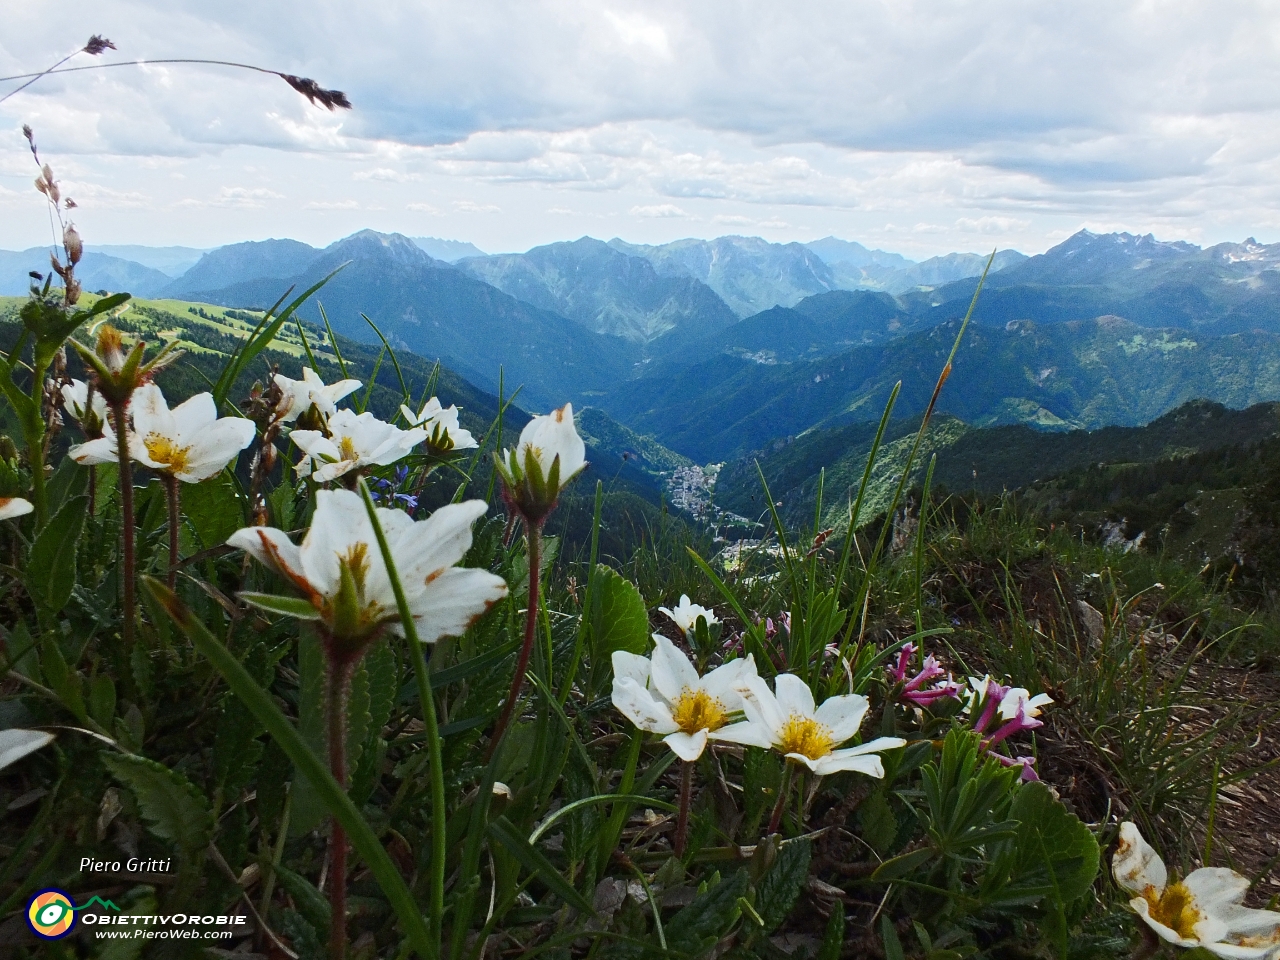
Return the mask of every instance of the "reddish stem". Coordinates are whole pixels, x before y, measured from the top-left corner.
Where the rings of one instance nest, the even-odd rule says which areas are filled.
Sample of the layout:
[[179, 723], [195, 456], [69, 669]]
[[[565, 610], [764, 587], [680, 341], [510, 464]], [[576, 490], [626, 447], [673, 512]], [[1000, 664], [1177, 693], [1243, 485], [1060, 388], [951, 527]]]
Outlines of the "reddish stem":
[[510, 689], [501, 714], [492, 734], [486, 756], [486, 762], [491, 758], [509, 723], [522, 690], [534, 642], [539, 607], [541, 539], [541, 523], [525, 520], [527, 543], [529, 596], [523, 643]]
[[123, 623], [122, 630], [126, 659], [132, 654], [135, 622], [135, 554], [134, 508], [131, 463], [128, 446], [126, 402], [112, 404], [117, 442], [117, 453], [121, 499], [123, 562]]

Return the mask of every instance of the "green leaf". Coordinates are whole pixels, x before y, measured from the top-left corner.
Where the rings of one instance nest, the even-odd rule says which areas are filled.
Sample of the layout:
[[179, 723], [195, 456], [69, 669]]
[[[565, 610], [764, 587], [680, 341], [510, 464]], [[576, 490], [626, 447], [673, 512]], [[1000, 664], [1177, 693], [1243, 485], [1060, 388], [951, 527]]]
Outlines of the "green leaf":
[[347, 708], [348, 718], [347, 741], [347, 762], [349, 771], [357, 767], [371, 727], [370, 700], [370, 684], [366, 664], [362, 661], [354, 671], [351, 680]]
[[594, 915], [592, 904], [568, 882], [543, 854], [531, 845], [505, 817], [498, 817], [489, 824], [487, 829], [491, 837], [500, 843], [518, 862], [542, 881], [550, 891], [567, 903], [586, 915]]
[[776, 929], [788, 916], [807, 880], [811, 851], [810, 841], [805, 837], [782, 845], [775, 862], [756, 887], [756, 900], [758, 912], [764, 923], [764, 932], [769, 933]]
[[215, 774], [222, 794], [224, 804], [235, 801], [244, 787], [250, 783], [263, 753], [263, 744], [256, 739], [263, 731], [262, 724], [229, 693], [223, 701], [215, 735], [213, 753]]
[[866, 798], [858, 808], [859, 823], [862, 828], [862, 837], [878, 855], [883, 856], [893, 849], [899, 827], [897, 819], [885, 796], [885, 790], [879, 789]]
[[88, 719], [82, 691], [82, 676], [67, 664], [56, 638], [51, 634], [45, 636], [41, 646], [41, 664], [43, 673], [50, 687], [58, 696], [63, 705], [69, 710], [82, 722]]
[[1039, 782], [1022, 785], [1014, 799], [1008, 815], [1019, 822], [1014, 838], [1002, 847], [983, 883], [984, 893], [989, 900], [1030, 902], [1047, 897], [1059, 908], [1089, 892], [1099, 869], [1100, 853], [1097, 842], [1090, 830]]
[[813, 960], [840, 960], [844, 941], [845, 927], [844, 905], [842, 900], [836, 900], [832, 907], [832, 912], [823, 939]]
[[111, 677], [105, 673], [95, 676], [90, 685], [89, 711], [93, 718], [103, 727], [107, 729], [111, 729], [114, 716], [117, 698], [115, 685]]
[[927, 861], [934, 855], [934, 851], [927, 846], [901, 855], [881, 863], [872, 875], [872, 881], [886, 881], [896, 879], [909, 873]]
[[[298, 647], [298, 668], [300, 680], [298, 699], [298, 732], [315, 759], [322, 764], [327, 764], [325, 709], [325, 659], [321, 644], [308, 632], [304, 632]], [[294, 777], [291, 797], [290, 836], [299, 837], [317, 828], [324, 818], [325, 806], [312, 782], [299, 770], [299, 775]]]
[[133, 792], [149, 829], [156, 837], [172, 842], [185, 857], [194, 859], [201, 854], [211, 839], [214, 825], [212, 814], [202, 793], [181, 774], [144, 757], [103, 752], [101, 756], [104, 764], [116, 778]]
[[689, 904], [680, 910], [665, 926], [668, 944], [671, 948], [691, 953], [703, 950], [723, 937], [740, 917], [738, 898], [744, 896], [749, 886], [749, 877], [746, 869], [740, 869], [729, 878], [712, 884]]
[[282, 887], [293, 899], [299, 912], [316, 931], [322, 940], [328, 937], [330, 927], [331, 909], [326, 897], [306, 878], [291, 870], [281, 863], [273, 867]]
[[638, 588], [615, 570], [601, 564], [596, 567], [591, 587], [590, 608], [588, 614], [590, 643], [589, 648], [592, 670], [592, 689], [606, 679], [611, 666], [611, 656], [616, 650], [644, 655], [650, 644], [650, 633], [647, 608]]
[[208, 549], [223, 544], [231, 534], [244, 525], [244, 504], [231, 477], [225, 471], [198, 484], [184, 484], [182, 492], [182, 510], [204, 549]]
[[880, 925], [885, 956], [886, 960], [905, 960], [902, 944], [889, 914], [883, 912]]
[[286, 596], [243, 591], [238, 594], [240, 599], [253, 606], [266, 611], [303, 620], [320, 620], [321, 614], [308, 600]]
[[264, 725], [300, 771], [316, 785], [328, 810], [343, 827], [360, 857], [364, 860], [390, 902], [413, 949], [425, 957], [439, 955], [420, 912], [399, 871], [390, 859], [377, 837], [346, 794], [275, 704], [269, 693], [259, 687], [240, 663], [180, 600], [159, 581], [147, 577], [144, 583], [202, 655], [209, 659], [233, 691]]
[[29, 591], [51, 612], [59, 612], [70, 598], [76, 575], [76, 554], [88, 502], [88, 497], [78, 496], [67, 501], [50, 520], [36, 538], [29, 555], [26, 580]]

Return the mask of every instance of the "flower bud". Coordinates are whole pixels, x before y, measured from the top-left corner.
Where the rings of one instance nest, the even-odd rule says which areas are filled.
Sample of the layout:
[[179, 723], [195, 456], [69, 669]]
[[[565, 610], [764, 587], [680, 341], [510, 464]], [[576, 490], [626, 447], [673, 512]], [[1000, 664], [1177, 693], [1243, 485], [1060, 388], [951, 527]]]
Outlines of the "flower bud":
[[74, 226], [69, 224], [64, 231], [63, 242], [67, 257], [71, 265], [77, 264], [83, 256], [83, 243]]

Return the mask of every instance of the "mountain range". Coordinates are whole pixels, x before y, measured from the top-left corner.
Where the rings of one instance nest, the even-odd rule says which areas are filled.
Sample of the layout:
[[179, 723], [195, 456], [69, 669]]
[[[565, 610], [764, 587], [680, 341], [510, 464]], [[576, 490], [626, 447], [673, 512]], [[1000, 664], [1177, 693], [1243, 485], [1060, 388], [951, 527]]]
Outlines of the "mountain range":
[[[988, 258], [958, 253], [920, 263], [832, 236], [803, 245], [736, 236], [648, 245], [585, 237], [513, 254], [484, 254], [468, 243], [362, 231], [321, 249], [287, 238], [235, 244], [201, 252], [192, 248], [90, 247], [78, 269], [84, 286], [240, 308], [264, 308], [335, 273], [301, 312], [311, 322], [326, 317], [337, 333], [375, 346], [382, 341], [444, 364], [488, 392], [521, 390], [521, 403], [535, 410], [570, 399], [606, 412], [616, 423], [701, 464], [731, 459], [810, 436], [841, 444], [837, 430], [878, 417], [895, 382], [903, 381], [896, 416], [909, 417], [922, 411]], [[1080, 232], [1037, 257], [998, 252], [938, 409], [976, 427], [1024, 423], [1046, 431], [1141, 424], [1197, 397], [1239, 407], [1280, 397], [1280, 246], [1249, 240], [1205, 248], [1143, 236]], [[0, 253], [0, 293], [23, 294], [28, 270], [48, 272], [46, 250]]]

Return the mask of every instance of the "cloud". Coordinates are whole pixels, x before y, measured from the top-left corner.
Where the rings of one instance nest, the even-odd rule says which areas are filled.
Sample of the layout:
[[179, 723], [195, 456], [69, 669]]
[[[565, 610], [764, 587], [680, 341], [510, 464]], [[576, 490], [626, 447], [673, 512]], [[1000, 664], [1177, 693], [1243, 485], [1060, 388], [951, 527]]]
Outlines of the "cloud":
[[689, 214], [681, 208], [675, 205], [667, 203], [668, 204], [644, 205], [633, 206], [629, 211], [631, 215], [650, 218], [688, 218]]
[[[346, 91], [356, 109], [332, 113], [307, 102], [275, 77], [213, 66], [160, 65], [48, 77], [0, 106], [1, 184], [18, 192], [31, 177], [18, 127], [30, 121], [59, 174], [101, 184], [147, 208], [188, 210], [187, 230], [198, 233], [208, 210], [270, 210], [273, 197], [219, 193], [243, 156], [251, 156], [302, 210], [336, 191], [370, 209], [393, 183], [420, 183], [443, 217], [502, 209], [509, 234], [490, 238], [493, 248], [511, 249], [522, 238], [542, 240], [536, 220], [552, 205], [586, 219], [677, 205], [693, 223], [732, 225], [721, 218], [746, 217], [745, 228], [917, 238], [923, 244], [997, 232], [1005, 242], [1036, 246], [1083, 222], [1114, 222], [1135, 229], [1222, 236], [1280, 223], [1280, 6], [1256, 0], [1224, 5], [1119, 0], [1060, 5], [991, 0], [978, 18], [971, 4], [900, 0], [813, 4], [803, 10], [762, 0], [700, 5], [671, 0], [504, 0], [470, 5], [388, 0], [372, 8], [328, 0], [200, 4], [146, 0], [66, 0], [55, 19], [37, 3], [6, 9], [0, 74], [40, 67], [65, 47], [64, 22], [88, 19], [110, 25], [123, 60], [169, 50], [285, 70]], [[181, 195], [155, 183], [176, 173], [188, 178]], [[631, 214], [659, 229], [665, 218]], [[237, 229], [267, 220], [225, 220]], [[911, 224], [937, 224], [939, 231], [912, 231]]]
[[305, 209], [314, 210], [357, 210], [361, 209], [361, 204], [356, 200], [333, 201], [313, 201], [309, 202], [305, 205]]
[[414, 202], [406, 205], [406, 209], [411, 211], [431, 214], [439, 217], [443, 213], [437, 207], [429, 203], [421, 202]]
[[453, 206], [456, 210], [469, 213], [492, 213], [501, 212], [501, 208], [493, 204], [483, 204], [468, 200], [454, 201]]

